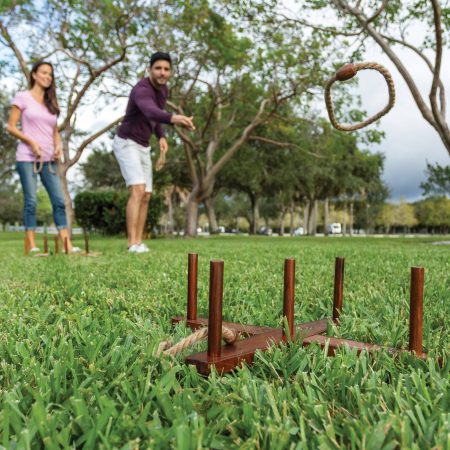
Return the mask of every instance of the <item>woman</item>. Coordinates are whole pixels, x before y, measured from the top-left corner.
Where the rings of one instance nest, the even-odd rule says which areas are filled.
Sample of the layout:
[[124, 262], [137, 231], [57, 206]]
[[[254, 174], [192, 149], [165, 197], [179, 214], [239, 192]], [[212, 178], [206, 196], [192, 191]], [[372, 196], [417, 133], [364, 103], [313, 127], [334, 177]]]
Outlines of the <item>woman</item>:
[[[13, 100], [7, 128], [8, 132], [20, 140], [16, 154], [16, 167], [20, 177], [24, 195], [24, 221], [26, 237], [31, 252], [39, 252], [35, 239], [37, 187], [37, 172], [51, 200], [54, 221], [63, 242], [67, 238], [69, 252], [75, 253], [81, 250], [77, 247], [72, 247], [68, 232], [65, 205], [55, 160], [59, 159], [61, 155], [61, 140], [57, 127], [57, 118], [60, 112], [56, 96], [56, 91], [52, 65], [44, 61], [38, 61], [32, 68], [30, 75], [30, 89], [16, 94]], [[21, 129], [16, 127], [20, 119]]]

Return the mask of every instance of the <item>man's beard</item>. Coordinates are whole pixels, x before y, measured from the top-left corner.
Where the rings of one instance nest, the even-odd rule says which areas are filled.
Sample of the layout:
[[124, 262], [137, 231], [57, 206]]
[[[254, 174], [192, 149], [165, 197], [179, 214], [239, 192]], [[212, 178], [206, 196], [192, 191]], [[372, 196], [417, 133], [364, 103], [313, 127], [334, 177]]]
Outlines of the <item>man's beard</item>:
[[156, 77], [152, 77], [151, 75], [150, 79], [151, 77], [152, 84], [154, 84], [156, 86], [163, 86], [167, 83], [167, 79]]

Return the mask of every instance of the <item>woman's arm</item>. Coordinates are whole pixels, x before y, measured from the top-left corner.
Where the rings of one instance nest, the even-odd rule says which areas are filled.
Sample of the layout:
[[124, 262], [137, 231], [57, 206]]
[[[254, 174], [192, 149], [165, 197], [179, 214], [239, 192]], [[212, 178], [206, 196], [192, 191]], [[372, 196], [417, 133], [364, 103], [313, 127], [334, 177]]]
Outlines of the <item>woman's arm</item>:
[[37, 143], [25, 135], [22, 131], [17, 128], [17, 123], [19, 122], [21, 115], [21, 110], [17, 106], [13, 105], [11, 109], [8, 121], [7, 130], [9, 133], [31, 147], [32, 152], [38, 157], [42, 156], [42, 151], [38, 143]]

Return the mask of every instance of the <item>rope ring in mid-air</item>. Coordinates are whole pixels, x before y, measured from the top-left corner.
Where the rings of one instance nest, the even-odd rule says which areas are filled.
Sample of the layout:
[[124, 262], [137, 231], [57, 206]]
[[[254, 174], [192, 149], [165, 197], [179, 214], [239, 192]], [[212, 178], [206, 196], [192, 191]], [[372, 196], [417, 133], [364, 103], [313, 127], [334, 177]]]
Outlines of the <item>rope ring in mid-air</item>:
[[[325, 101], [329, 117], [332, 124], [336, 129], [343, 131], [353, 131], [365, 127], [374, 122], [386, 114], [394, 106], [395, 100], [395, 86], [390, 72], [383, 66], [374, 62], [361, 62], [363, 63], [347, 64], [340, 68], [327, 82], [325, 89]], [[335, 81], [344, 81], [353, 78], [359, 70], [365, 70], [367, 69], [376, 70], [382, 74], [385, 79], [388, 86], [389, 96], [389, 100], [387, 106], [380, 112], [362, 122], [351, 125], [343, 125], [338, 123], [334, 111], [331, 95], [331, 87]]]

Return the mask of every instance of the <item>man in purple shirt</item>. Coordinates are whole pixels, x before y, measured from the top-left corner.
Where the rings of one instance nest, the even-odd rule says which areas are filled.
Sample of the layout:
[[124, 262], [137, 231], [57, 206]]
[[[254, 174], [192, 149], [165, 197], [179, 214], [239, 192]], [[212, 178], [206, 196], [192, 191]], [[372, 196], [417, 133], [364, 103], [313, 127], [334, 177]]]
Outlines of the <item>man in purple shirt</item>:
[[130, 194], [127, 205], [126, 214], [128, 241], [128, 251], [134, 253], [141, 253], [148, 252], [148, 248], [142, 241], [144, 231], [147, 218], [148, 206], [152, 191], [152, 167], [149, 143], [151, 135], [155, 134], [159, 141], [160, 155], [156, 165], [157, 170], [165, 164], [165, 154], [169, 151], [162, 124], [169, 124], [178, 125], [190, 130], [194, 130], [193, 118], [182, 115], [170, 114], [164, 110], [168, 94], [167, 83], [171, 75], [171, 57], [168, 53], [156, 52], [151, 57], [148, 70], [149, 76], [139, 81], [133, 88], [130, 95], [124, 119], [118, 129], [114, 142], [114, 152]]

